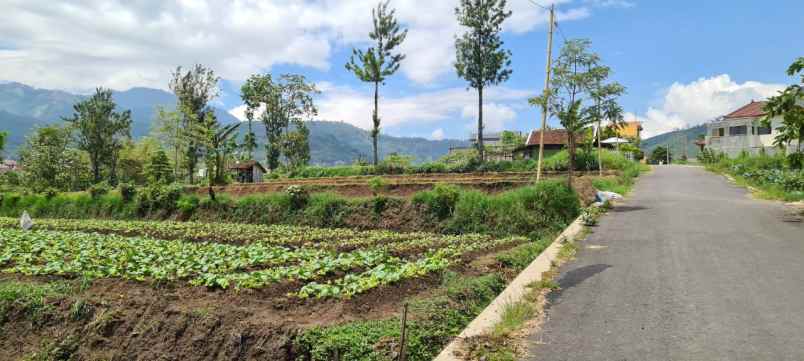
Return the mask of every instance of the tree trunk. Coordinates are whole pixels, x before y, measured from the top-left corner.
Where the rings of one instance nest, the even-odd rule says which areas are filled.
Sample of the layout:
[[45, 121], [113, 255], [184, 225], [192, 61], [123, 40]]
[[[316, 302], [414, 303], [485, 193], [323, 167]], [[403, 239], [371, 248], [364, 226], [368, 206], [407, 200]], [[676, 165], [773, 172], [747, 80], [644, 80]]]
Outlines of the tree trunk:
[[101, 182], [100, 165], [99, 157], [97, 154], [93, 154], [91, 158], [92, 158], [91, 164], [93, 175], [94, 183], [96, 184]]
[[373, 123], [374, 126], [372, 131], [373, 151], [373, 163], [376, 167], [378, 164], [378, 141], [380, 121], [378, 110], [378, 91], [379, 83], [375, 82], [374, 102]]
[[575, 140], [575, 135], [573, 131], [568, 131], [569, 160], [568, 161], [568, 182], [567, 184], [570, 189], [573, 189], [573, 178], [575, 167], [575, 157], [576, 153]]
[[603, 176], [602, 152], [601, 133], [602, 132], [601, 125], [601, 121], [602, 120], [598, 119], [597, 139], [598, 145], [598, 160], [599, 176]]
[[481, 163], [485, 163], [485, 152], [483, 138], [483, 88], [481, 85], [478, 89], [478, 122], [477, 141], [477, 145], [480, 159]]

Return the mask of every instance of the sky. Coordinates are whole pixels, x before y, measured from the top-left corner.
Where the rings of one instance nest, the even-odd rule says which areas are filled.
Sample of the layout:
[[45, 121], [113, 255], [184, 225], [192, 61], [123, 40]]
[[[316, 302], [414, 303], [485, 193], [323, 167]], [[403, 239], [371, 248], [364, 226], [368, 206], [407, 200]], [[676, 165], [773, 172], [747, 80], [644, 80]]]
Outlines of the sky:
[[[98, 86], [121, 90], [139, 86], [166, 89], [171, 72], [176, 66], [207, 65], [222, 77], [221, 94], [214, 104], [241, 118], [244, 112], [238, 89], [250, 74], [305, 74], [322, 92], [316, 99], [320, 120], [344, 121], [368, 130], [371, 125], [372, 85], [360, 82], [344, 68], [353, 48], [367, 48], [372, 8], [378, 0], [177, 0], [63, 1], [41, 0], [0, 0], [0, 81], [16, 81], [36, 87], [86, 93]], [[544, 83], [547, 41], [547, 13], [541, 6], [557, 5], [558, 24], [553, 51], [557, 53], [565, 39], [584, 38], [591, 40], [592, 48], [613, 71], [612, 79], [626, 85], [627, 93], [620, 99], [628, 120], [642, 120], [645, 137], [702, 123], [729, 112], [750, 101], [764, 99], [795, 80], [785, 75], [787, 66], [804, 53], [802, 45], [804, 1], [701, 0], [507, 0], [512, 16], [504, 22], [503, 45], [513, 53], [511, 80], [485, 91], [484, 116], [487, 131], [510, 130], [528, 131], [539, 126], [541, 111], [528, 105], [527, 99], [540, 93]], [[410, 31], [400, 50], [407, 55], [400, 70], [381, 87], [380, 111], [383, 134], [435, 138], [467, 138], [476, 127], [477, 93], [454, 74], [454, 36], [461, 30], [453, 13], [458, 0], [391, 0], [400, 21]], [[558, 126], [557, 119], [550, 119], [551, 126]]]

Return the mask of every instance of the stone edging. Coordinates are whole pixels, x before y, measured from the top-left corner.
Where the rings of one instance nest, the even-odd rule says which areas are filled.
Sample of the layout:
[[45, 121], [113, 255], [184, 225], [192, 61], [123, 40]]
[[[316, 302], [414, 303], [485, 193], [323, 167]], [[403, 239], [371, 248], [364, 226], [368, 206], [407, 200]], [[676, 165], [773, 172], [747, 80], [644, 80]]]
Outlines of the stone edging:
[[528, 286], [542, 279], [542, 274], [550, 270], [553, 263], [557, 258], [560, 250], [565, 242], [573, 242], [584, 227], [580, 217], [573, 221], [553, 242], [550, 246], [546, 249], [524, 270], [459, 334], [457, 338], [450, 342], [433, 361], [461, 361], [454, 354], [461, 346], [464, 339], [490, 334], [501, 319], [505, 306], [522, 301], [529, 291]]

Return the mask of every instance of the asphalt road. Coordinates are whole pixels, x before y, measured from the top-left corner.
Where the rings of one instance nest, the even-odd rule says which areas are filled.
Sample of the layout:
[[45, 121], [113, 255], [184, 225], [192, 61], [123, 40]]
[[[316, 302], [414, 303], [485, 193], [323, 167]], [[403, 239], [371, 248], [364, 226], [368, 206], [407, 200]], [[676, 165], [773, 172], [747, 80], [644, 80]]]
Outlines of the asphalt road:
[[804, 224], [783, 222], [784, 208], [778, 203], [750, 199], [746, 191], [727, 182], [724, 178], [694, 167], [664, 166], [641, 178], [630, 198], [601, 219], [601, 224], [580, 246], [577, 259], [563, 266], [558, 281], [562, 289], [551, 294], [543, 330], [529, 338], [528, 361], [565, 360], [804, 360]]

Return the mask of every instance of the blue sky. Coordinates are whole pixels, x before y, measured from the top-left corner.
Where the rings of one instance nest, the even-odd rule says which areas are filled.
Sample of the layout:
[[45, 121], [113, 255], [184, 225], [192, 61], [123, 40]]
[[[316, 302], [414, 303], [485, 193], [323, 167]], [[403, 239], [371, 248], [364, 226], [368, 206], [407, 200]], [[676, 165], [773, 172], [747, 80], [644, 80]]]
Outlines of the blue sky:
[[[294, 0], [256, 1], [196, 0], [126, 2], [91, 0], [64, 2], [9, 0], [0, 16], [0, 64], [0, 79], [22, 82], [33, 86], [83, 92], [99, 85], [121, 90], [140, 85], [166, 89], [170, 70], [177, 65], [207, 64], [224, 77], [217, 105], [237, 115], [242, 113], [238, 87], [250, 73], [302, 73], [320, 86], [320, 119], [345, 121], [366, 128], [370, 125], [371, 89], [343, 69], [353, 47], [366, 47], [370, 9], [377, 0]], [[767, 97], [791, 81], [783, 72], [796, 56], [803, 56], [800, 42], [804, 27], [804, 1], [713, 1], [557, 0], [560, 32], [556, 34], [555, 52], [565, 38], [589, 38], [594, 49], [614, 71], [613, 79], [627, 86], [628, 92], [621, 100], [629, 118], [644, 121], [647, 135], [700, 123], [723, 114], [751, 100]], [[408, 56], [402, 68], [382, 89], [381, 114], [386, 134], [435, 138], [466, 138], [475, 126], [476, 92], [465, 90], [466, 83], [456, 77], [451, 64], [454, 56], [453, 36], [459, 29], [452, 15], [456, 0], [393, 0], [401, 20], [410, 30], [404, 49]], [[539, 112], [527, 105], [527, 98], [540, 92], [544, 82], [547, 12], [525, 0], [508, 0], [514, 14], [506, 24], [503, 39], [513, 54], [513, 77], [489, 92], [485, 110], [489, 130], [509, 129], [528, 130], [538, 125]]]

